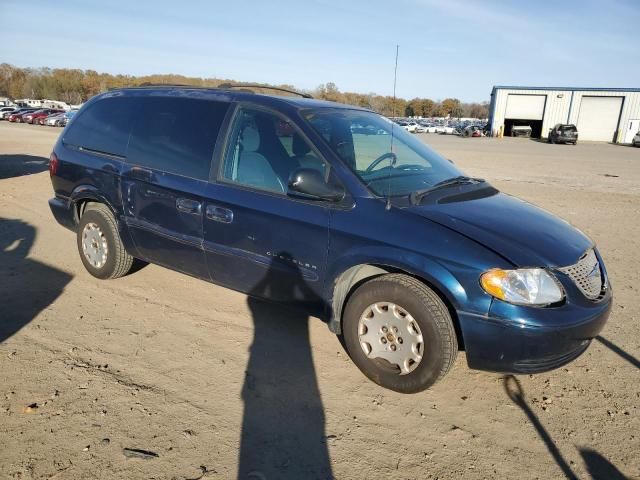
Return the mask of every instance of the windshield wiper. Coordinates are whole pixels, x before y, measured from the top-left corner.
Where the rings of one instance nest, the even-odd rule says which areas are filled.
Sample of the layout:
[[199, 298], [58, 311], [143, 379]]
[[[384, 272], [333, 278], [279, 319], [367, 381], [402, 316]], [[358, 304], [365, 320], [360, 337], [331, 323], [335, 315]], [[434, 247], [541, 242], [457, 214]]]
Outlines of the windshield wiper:
[[439, 182], [433, 185], [428, 188], [412, 192], [409, 196], [410, 200], [413, 205], [418, 205], [421, 199], [426, 195], [436, 190], [452, 186], [470, 184], [485, 183], [484, 179], [465, 176], [459, 176], [451, 178]]

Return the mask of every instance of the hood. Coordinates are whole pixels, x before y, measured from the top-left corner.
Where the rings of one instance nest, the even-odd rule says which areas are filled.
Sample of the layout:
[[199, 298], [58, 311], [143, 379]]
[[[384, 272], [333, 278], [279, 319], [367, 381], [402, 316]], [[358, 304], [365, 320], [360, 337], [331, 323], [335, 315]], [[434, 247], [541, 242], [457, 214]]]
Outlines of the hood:
[[407, 208], [412, 212], [440, 224], [472, 239], [497, 253], [519, 267], [554, 267], [573, 265], [586, 250], [593, 246], [593, 242], [585, 235], [567, 222], [552, 214], [529, 203], [512, 196], [499, 192], [493, 195], [471, 200], [446, 203], [431, 203]]

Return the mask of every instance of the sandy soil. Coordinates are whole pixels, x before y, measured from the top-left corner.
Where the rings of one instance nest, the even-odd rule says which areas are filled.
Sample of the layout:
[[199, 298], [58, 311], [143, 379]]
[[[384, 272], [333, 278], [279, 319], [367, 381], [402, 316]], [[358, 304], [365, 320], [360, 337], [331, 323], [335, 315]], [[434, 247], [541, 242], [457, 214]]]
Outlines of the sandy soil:
[[[367, 380], [348, 359], [339, 342], [320, 321], [280, 307], [249, 301], [245, 296], [153, 265], [115, 282], [96, 280], [83, 270], [72, 233], [55, 224], [46, 202], [52, 194], [45, 161], [60, 130], [0, 122], [0, 478], [121, 479], [155, 478], [160, 479], [236, 478], [240, 469], [244, 478], [437, 479], [532, 478], [640, 478], [640, 277], [640, 149], [603, 144], [549, 145], [525, 139], [468, 139], [430, 135], [421, 137], [471, 174], [487, 178], [500, 189], [522, 197], [566, 218], [597, 241], [615, 287], [615, 307], [605, 330], [582, 357], [567, 366], [551, 373], [513, 378], [469, 370], [462, 354], [446, 379], [428, 391], [410, 396], [385, 391]], [[266, 454], [269, 462], [254, 470], [250, 460], [257, 452]], [[248, 351], [256, 333], [252, 359]]]

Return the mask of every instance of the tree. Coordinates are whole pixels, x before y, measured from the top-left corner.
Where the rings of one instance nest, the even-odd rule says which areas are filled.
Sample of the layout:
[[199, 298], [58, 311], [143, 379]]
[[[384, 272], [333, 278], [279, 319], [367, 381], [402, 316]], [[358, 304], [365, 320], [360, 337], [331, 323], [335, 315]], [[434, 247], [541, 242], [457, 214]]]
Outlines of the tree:
[[[0, 66], [0, 95], [15, 98], [26, 98], [59, 100], [74, 104], [79, 104], [98, 94], [110, 89], [140, 85], [145, 83], [162, 84], [182, 84], [216, 88], [224, 83], [248, 84], [253, 82], [239, 82], [228, 79], [189, 77], [175, 74], [157, 74], [138, 77], [127, 75], [113, 75], [92, 70], [34, 68], [19, 68], [3, 62]], [[461, 104], [456, 98], [448, 98], [437, 104], [431, 99], [418, 97], [408, 101], [402, 98], [396, 98], [369, 93], [341, 92], [334, 82], [319, 85], [312, 93], [314, 97], [326, 100], [354, 105], [370, 109], [386, 116], [397, 116], [401, 115], [429, 117], [437, 114], [457, 116], [466, 115], [487, 118], [488, 104]], [[274, 93], [266, 88], [252, 87], [258, 93]], [[282, 84], [281, 88], [296, 90], [292, 85]], [[265, 87], [272, 86], [267, 84], [259, 84]]]
[[447, 98], [441, 102], [439, 110], [439, 115], [443, 117], [449, 116], [454, 117], [461, 117], [463, 112], [462, 111], [461, 105], [459, 100], [455, 98]]

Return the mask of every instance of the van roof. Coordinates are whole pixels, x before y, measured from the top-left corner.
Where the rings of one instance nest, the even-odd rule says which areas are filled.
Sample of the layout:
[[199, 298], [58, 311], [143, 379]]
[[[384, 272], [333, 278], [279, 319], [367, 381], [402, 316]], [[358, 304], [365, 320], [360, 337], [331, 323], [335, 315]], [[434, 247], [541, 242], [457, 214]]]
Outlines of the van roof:
[[257, 93], [244, 90], [206, 87], [175, 85], [155, 85], [151, 86], [143, 86], [127, 87], [111, 90], [100, 96], [111, 96], [115, 93], [122, 92], [126, 94], [143, 91], [150, 94], [164, 92], [176, 94], [193, 98], [223, 99], [229, 101], [249, 101], [267, 106], [276, 106], [285, 104], [299, 109], [316, 108], [335, 108], [368, 111], [372, 111], [361, 107], [318, 99]]

